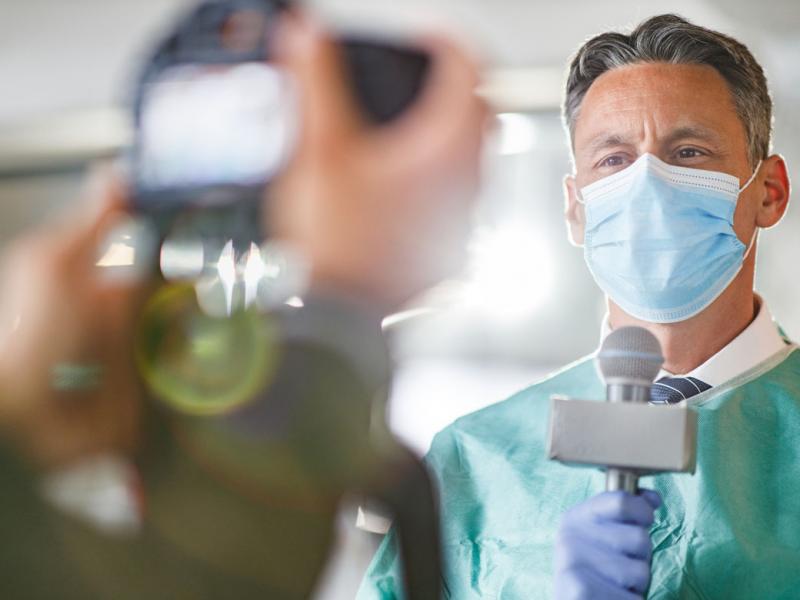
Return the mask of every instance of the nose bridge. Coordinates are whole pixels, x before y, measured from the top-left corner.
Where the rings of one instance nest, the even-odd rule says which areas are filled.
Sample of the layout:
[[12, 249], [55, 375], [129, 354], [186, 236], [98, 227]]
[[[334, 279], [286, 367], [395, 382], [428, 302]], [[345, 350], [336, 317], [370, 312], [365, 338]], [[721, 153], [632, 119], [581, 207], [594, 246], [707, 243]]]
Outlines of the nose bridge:
[[648, 153], [657, 157], [662, 160], [666, 160], [662, 153], [662, 145], [659, 138], [658, 129], [653, 115], [648, 112], [642, 118], [641, 130], [635, 145], [637, 152], [637, 158]]
[[643, 155], [648, 154], [654, 156], [664, 162], [668, 162], [667, 157], [663, 155], [662, 149], [655, 144], [641, 144], [637, 149], [637, 159], [642, 157]]

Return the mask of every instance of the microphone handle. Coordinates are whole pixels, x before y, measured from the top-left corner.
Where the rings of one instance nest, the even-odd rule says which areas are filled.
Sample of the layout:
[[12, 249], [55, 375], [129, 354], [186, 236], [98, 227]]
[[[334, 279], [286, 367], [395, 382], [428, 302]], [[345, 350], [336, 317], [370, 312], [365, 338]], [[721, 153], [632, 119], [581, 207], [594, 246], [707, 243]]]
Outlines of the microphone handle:
[[646, 385], [638, 381], [619, 381], [607, 385], [606, 390], [606, 397], [608, 402], [619, 402], [648, 403], [650, 400], [651, 384]]
[[[607, 386], [607, 402], [622, 402], [645, 403], [650, 401], [650, 385], [644, 385], [640, 382], [632, 381], [628, 382], [616, 382]], [[608, 468], [606, 472], [606, 491], [623, 491], [633, 494], [638, 494], [638, 474], [624, 469]]]
[[638, 493], [638, 481], [639, 477], [635, 473], [621, 469], [609, 468], [606, 472], [606, 491], [624, 491], [634, 495]]

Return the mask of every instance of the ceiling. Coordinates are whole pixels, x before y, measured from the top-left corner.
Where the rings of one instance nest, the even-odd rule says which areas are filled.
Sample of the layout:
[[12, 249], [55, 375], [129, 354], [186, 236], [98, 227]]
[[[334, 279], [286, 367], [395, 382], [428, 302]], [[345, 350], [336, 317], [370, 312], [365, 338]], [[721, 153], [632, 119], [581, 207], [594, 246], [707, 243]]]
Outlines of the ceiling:
[[[702, 23], [728, 31], [759, 50], [776, 45], [784, 51], [788, 42], [800, 39], [796, 29], [800, 22], [800, 4], [795, 0], [770, 0], [757, 2], [738, 0], [622, 0], [612, 3], [589, 0], [567, 0], [560, 2], [533, 0], [383, 0], [308, 0], [308, 4], [326, 19], [342, 24], [395, 29], [418, 25], [429, 30], [434, 22], [460, 33], [490, 65], [562, 67], [567, 57], [587, 36], [604, 29], [629, 25], [657, 12], [677, 12]], [[0, 105], [0, 125], [67, 110], [107, 107], [122, 101], [132, 69], [149, 43], [169, 22], [174, 12], [189, 4], [189, 0], [27, 0], [22, 2], [3, 0], [3, 18], [0, 22], [0, 81], [4, 82]]]

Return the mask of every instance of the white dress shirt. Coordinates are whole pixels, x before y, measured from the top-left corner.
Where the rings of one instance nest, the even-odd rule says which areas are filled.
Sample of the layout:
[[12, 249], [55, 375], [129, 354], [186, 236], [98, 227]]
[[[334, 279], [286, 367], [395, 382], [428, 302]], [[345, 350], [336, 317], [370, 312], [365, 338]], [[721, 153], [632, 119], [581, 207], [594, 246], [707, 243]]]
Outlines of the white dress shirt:
[[[783, 349], [788, 342], [781, 333], [766, 304], [760, 297], [756, 296], [758, 311], [755, 319], [735, 338], [707, 361], [690, 372], [683, 374], [674, 374], [662, 369], [657, 378], [668, 377], [693, 377], [714, 387], [732, 379], [764, 361]], [[608, 315], [605, 316], [602, 327], [601, 340], [612, 331]]]

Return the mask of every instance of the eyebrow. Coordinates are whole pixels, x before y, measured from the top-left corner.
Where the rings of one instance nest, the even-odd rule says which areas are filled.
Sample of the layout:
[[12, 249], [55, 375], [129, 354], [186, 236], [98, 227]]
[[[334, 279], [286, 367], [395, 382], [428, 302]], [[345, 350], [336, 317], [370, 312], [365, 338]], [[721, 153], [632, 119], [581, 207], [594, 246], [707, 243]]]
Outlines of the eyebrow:
[[671, 131], [668, 136], [664, 139], [664, 143], [669, 145], [683, 139], [692, 138], [710, 142], [715, 144], [719, 143], [720, 139], [719, 135], [711, 129], [698, 126], [683, 126]]
[[600, 150], [606, 149], [606, 148], [626, 145], [630, 145], [630, 141], [622, 136], [615, 134], [600, 134], [591, 141], [588, 147], [588, 151], [593, 154]]
[[[719, 135], [711, 129], [700, 126], [681, 126], [669, 132], [662, 142], [667, 145], [669, 145], [681, 140], [689, 138], [702, 140], [717, 144], [719, 143], [720, 139]], [[601, 133], [592, 140], [589, 144], [587, 150], [592, 154], [611, 147], [634, 145], [627, 137], [617, 134]]]

